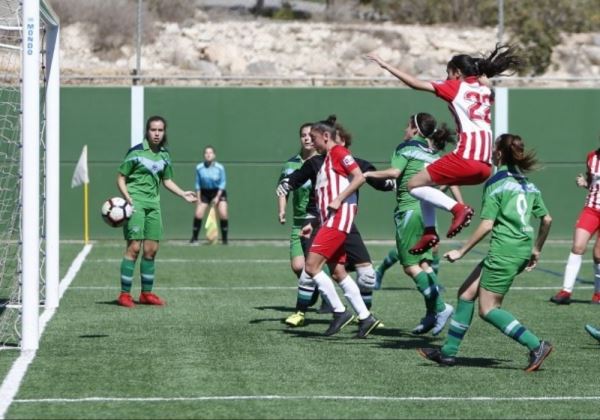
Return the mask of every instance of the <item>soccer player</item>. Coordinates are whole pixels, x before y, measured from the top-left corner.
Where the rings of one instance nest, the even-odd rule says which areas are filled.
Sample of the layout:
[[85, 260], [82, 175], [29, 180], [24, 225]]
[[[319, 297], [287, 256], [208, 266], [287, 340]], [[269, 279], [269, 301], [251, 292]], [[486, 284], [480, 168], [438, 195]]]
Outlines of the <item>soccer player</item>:
[[[471, 324], [474, 311], [474, 301], [479, 297], [479, 316], [506, 335], [529, 349], [529, 362], [525, 370], [530, 372], [538, 369], [554, 347], [548, 342], [542, 341], [522, 324], [509, 312], [502, 308], [504, 297], [509, 290], [515, 277], [524, 270], [531, 271], [537, 264], [540, 253], [547, 237], [552, 220], [545, 206], [540, 192], [534, 184], [527, 180], [524, 173], [532, 169], [537, 162], [532, 152], [525, 152], [523, 140], [517, 135], [503, 134], [497, 140], [493, 155], [494, 161], [499, 167], [497, 173], [487, 181], [484, 188], [481, 223], [461, 248], [447, 252], [444, 256], [451, 262], [457, 261], [465, 255], [491, 231], [491, 239], [488, 254], [476, 267], [459, 289], [457, 310], [451, 321], [447, 338], [441, 349], [426, 348], [418, 349], [420, 355], [439, 364], [450, 366], [456, 363], [455, 356], [463, 339]], [[533, 229], [529, 222], [532, 216], [541, 219], [534, 247]]]
[[[347, 271], [356, 271], [358, 284], [362, 299], [369, 310], [372, 306], [373, 296], [373, 290], [375, 283], [375, 274], [369, 253], [358, 229], [353, 222], [344, 244], [344, 249], [347, 257], [345, 267]], [[287, 177], [281, 180], [277, 190], [279, 196], [285, 196], [290, 191], [296, 190], [310, 181], [312, 185], [316, 185], [316, 179], [325, 159], [324, 155], [316, 155]], [[309, 299], [316, 287], [314, 283], [301, 278], [298, 287], [297, 311], [287, 319], [304, 319], [306, 310], [315, 302]], [[336, 128], [336, 143], [348, 148], [352, 143], [352, 136], [344, 127], [337, 123], [335, 116], [330, 116], [327, 122]], [[374, 188], [381, 191], [391, 191], [395, 187], [392, 179], [370, 179], [366, 181]], [[365, 160], [354, 157], [355, 160], [362, 172], [377, 170], [372, 164]], [[313, 236], [319, 226], [318, 219], [312, 218], [305, 221], [313, 226]], [[332, 311], [325, 300], [320, 312]], [[308, 214], [311, 215], [312, 209], [317, 207], [309, 204]], [[290, 322], [286, 321], [287, 325], [294, 326]], [[310, 197], [314, 202], [314, 194]], [[357, 203], [359, 193], [357, 190]], [[308, 239], [309, 244], [313, 238]], [[384, 326], [380, 322], [379, 327]]]
[[456, 119], [458, 140], [456, 149], [422, 170], [410, 179], [407, 186], [410, 194], [421, 201], [423, 219], [426, 227], [422, 238], [410, 249], [411, 253], [419, 254], [425, 252], [440, 241], [435, 228], [435, 206], [453, 213], [453, 219], [447, 234], [448, 239], [453, 237], [469, 224], [475, 211], [469, 206], [459, 202], [432, 186], [439, 185], [475, 185], [484, 182], [491, 174], [492, 135], [490, 114], [493, 93], [489, 86], [489, 78], [517, 68], [520, 62], [509, 46], [498, 45], [486, 58], [475, 58], [465, 54], [453, 56], [447, 65], [447, 80], [440, 82], [430, 82], [420, 80], [408, 73], [393, 67], [374, 54], [367, 56], [411, 88], [433, 93], [448, 103], [451, 112]]
[[[352, 225], [357, 209], [356, 191], [365, 181], [363, 174], [349, 151], [335, 142], [337, 128], [328, 121], [322, 121], [312, 125], [310, 135], [318, 152], [327, 154], [317, 177], [315, 188], [321, 225], [310, 248], [300, 280], [309, 283], [314, 280], [320, 292], [332, 307], [334, 317], [324, 335], [334, 335], [354, 319], [353, 314], [345, 308], [338, 296], [331, 278], [322, 270], [326, 262], [329, 266], [330, 271], [359, 318], [359, 329], [356, 338], [365, 338], [380, 322], [370, 313], [362, 299], [359, 288], [345, 270], [346, 254], [344, 248], [344, 243]], [[306, 237], [312, 229], [311, 225], [307, 225], [302, 232]]]
[[201, 229], [203, 216], [208, 206], [214, 206], [219, 218], [222, 242], [223, 246], [228, 244], [228, 210], [226, 186], [226, 174], [223, 165], [216, 161], [215, 148], [209, 145], [204, 148], [204, 161], [200, 163], [196, 166], [196, 185], [197, 203], [193, 225], [193, 231], [190, 243], [197, 242], [199, 233]]
[[[308, 209], [309, 204], [315, 207], [314, 200], [310, 200], [313, 188], [312, 181], [308, 180], [292, 192], [293, 211], [293, 222], [290, 241], [290, 264], [292, 270], [298, 278], [304, 269], [305, 259], [304, 239], [299, 235], [308, 218], [315, 218], [316, 208], [310, 214]], [[306, 123], [301, 125], [299, 132], [300, 136], [300, 151], [286, 162], [282, 170], [278, 183], [302, 166], [304, 162], [317, 154], [310, 136], [311, 123]], [[285, 323], [293, 327], [304, 326], [304, 312], [319, 297], [313, 288], [307, 291], [299, 285], [297, 295], [296, 312], [286, 318]], [[286, 208], [288, 193], [278, 195], [278, 217], [281, 224], [286, 222]]]
[[128, 151], [123, 162], [120, 166], [117, 178], [117, 185], [122, 195], [134, 208], [133, 214], [124, 226], [124, 236], [127, 243], [120, 270], [121, 292], [117, 301], [119, 305], [130, 308], [135, 306], [131, 293], [133, 275], [137, 258], [142, 250], [142, 258], [140, 266], [142, 289], [139, 299], [139, 304], [164, 305], [165, 301], [152, 292], [155, 276], [155, 259], [163, 233], [161, 214], [159, 186], [161, 182], [170, 191], [190, 203], [197, 201], [193, 191], [184, 191], [172, 180], [173, 172], [170, 154], [166, 148], [167, 140], [166, 130], [167, 126], [165, 119], [159, 116], [153, 116], [147, 119], [145, 140]]
[[434, 117], [426, 113], [417, 113], [409, 118], [405, 131], [404, 140], [393, 152], [390, 169], [365, 173], [365, 178], [396, 178], [396, 207], [394, 211], [394, 219], [396, 227], [396, 234], [397, 254], [406, 274], [412, 278], [417, 288], [424, 298], [426, 309], [426, 315], [412, 332], [416, 334], [422, 334], [432, 331], [432, 335], [439, 335], [453, 311], [453, 306], [445, 303], [442, 297], [436, 275], [430, 265], [433, 258], [431, 250], [419, 255], [414, 255], [409, 252], [411, 246], [422, 234], [424, 228], [420, 205], [417, 199], [409, 194], [407, 185], [412, 176], [439, 159], [439, 151], [444, 149], [446, 143], [453, 140], [449, 131], [445, 125], [437, 127], [437, 122]]
[[589, 189], [585, 204], [576, 223], [571, 249], [565, 270], [562, 289], [550, 299], [554, 304], [570, 304], [574, 285], [582, 263], [582, 257], [592, 236], [597, 233], [593, 254], [595, 280], [594, 285], [594, 292], [591, 302], [595, 304], [600, 304], [600, 197], [600, 149], [596, 149], [587, 155], [587, 168], [586, 175], [580, 174], [575, 178], [577, 186]]

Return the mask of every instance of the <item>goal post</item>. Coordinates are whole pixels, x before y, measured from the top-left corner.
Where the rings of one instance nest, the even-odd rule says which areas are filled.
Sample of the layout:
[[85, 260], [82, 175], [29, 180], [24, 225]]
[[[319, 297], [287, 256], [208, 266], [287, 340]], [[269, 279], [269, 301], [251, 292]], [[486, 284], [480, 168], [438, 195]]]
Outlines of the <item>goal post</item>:
[[47, 0], [0, 0], [0, 147], [0, 164], [2, 168], [0, 191], [0, 280], [0, 348], [19, 348], [23, 351], [35, 351], [39, 346], [40, 318], [40, 302], [48, 309], [57, 308], [59, 298], [59, 138], [59, 20]]

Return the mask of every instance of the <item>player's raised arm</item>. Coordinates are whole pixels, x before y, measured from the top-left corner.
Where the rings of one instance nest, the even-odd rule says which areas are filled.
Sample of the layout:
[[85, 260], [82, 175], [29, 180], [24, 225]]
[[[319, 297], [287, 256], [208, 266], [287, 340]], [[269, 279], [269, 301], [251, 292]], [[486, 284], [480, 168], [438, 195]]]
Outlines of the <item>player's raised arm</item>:
[[388, 63], [382, 59], [375, 53], [369, 53], [366, 57], [377, 64], [384, 69], [400, 80], [408, 86], [414, 89], [419, 90], [434, 92], [434, 88], [431, 82], [421, 80], [405, 71], [399, 69], [392, 66]]

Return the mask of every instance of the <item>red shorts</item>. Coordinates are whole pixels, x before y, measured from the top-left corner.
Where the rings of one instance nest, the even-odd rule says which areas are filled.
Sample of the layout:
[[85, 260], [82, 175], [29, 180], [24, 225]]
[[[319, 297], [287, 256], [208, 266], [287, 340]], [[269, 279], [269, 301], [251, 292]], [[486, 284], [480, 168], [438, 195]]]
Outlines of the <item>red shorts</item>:
[[437, 160], [426, 168], [432, 180], [438, 185], [475, 185], [480, 184], [487, 180], [491, 174], [491, 165], [480, 161], [468, 159], [464, 159], [458, 156], [454, 153], [449, 153]]
[[347, 235], [345, 232], [332, 228], [323, 225], [318, 231], [308, 252], [316, 253], [325, 257], [328, 263], [332, 263], [345, 264], [346, 260], [346, 255], [344, 245]]
[[[580, 214], [578, 219], [576, 223], [576, 228], [581, 228], [592, 234], [599, 230], [600, 226], [600, 211], [593, 209], [589, 207], [584, 207]], [[599, 232], [598, 232], [600, 237], [600, 230]]]

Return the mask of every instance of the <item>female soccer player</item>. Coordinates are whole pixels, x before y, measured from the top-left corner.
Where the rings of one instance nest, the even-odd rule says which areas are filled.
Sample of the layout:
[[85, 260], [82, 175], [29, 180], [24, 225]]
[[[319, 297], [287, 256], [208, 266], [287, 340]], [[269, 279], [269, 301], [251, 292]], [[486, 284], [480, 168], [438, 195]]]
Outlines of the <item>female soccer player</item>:
[[[363, 174], [352, 156], [346, 148], [335, 143], [337, 131], [334, 125], [325, 120], [311, 125], [311, 137], [318, 152], [327, 154], [317, 176], [315, 189], [321, 225], [313, 241], [308, 254], [304, 270], [299, 278], [301, 283], [315, 282], [320, 292], [332, 307], [333, 319], [324, 335], [332, 335], [338, 332], [355, 317], [346, 309], [338, 296], [331, 278], [322, 269], [326, 262], [329, 266], [330, 271], [358, 316], [359, 324], [358, 338], [366, 338], [369, 333], [381, 323], [370, 312], [363, 301], [358, 286], [345, 270], [346, 254], [344, 248], [344, 242], [351, 229], [357, 209], [356, 191], [365, 181]], [[310, 224], [302, 229], [302, 235], [309, 236], [312, 229]]]
[[425, 299], [426, 315], [412, 332], [420, 335], [432, 330], [433, 335], [439, 335], [453, 311], [453, 307], [445, 303], [441, 295], [436, 275], [430, 265], [433, 258], [432, 252], [428, 251], [419, 255], [412, 255], [409, 250], [414, 241], [422, 235], [424, 227], [419, 202], [408, 193], [407, 183], [412, 176], [439, 159], [439, 150], [443, 150], [446, 143], [453, 140], [449, 131], [445, 125], [437, 127], [437, 122], [434, 117], [426, 113], [418, 113], [410, 117], [405, 130], [404, 141], [398, 145], [392, 156], [391, 168], [384, 170], [364, 173], [366, 178], [396, 178], [396, 207], [394, 211], [394, 219], [396, 227], [396, 244], [397, 254], [406, 274], [412, 278], [419, 291]]
[[199, 233], [202, 225], [202, 220], [207, 207], [214, 206], [219, 218], [222, 242], [223, 246], [228, 244], [228, 210], [226, 186], [226, 174], [223, 165], [216, 161], [216, 156], [214, 147], [209, 145], [204, 148], [204, 161], [200, 163], [196, 166], [196, 186], [197, 203], [193, 225], [193, 233], [189, 243], [197, 242]]
[[[457, 310], [451, 321], [447, 338], [441, 349], [424, 348], [418, 349], [419, 355], [443, 365], [454, 365], [459, 346], [472, 321], [475, 299], [479, 298], [479, 313], [482, 318], [505, 334], [529, 349], [529, 363], [525, 369], [530, 372], [538, 369], [554, 347], [548, 342], [542, 341], [523, 325], [509, 312], [501, 308], [504, 297], [509, 290], [515, 277], [524, 270], [530, 271], [535, 267], [549, 231], [552, 220], [545, 206], [539, 190], [522, 174], [532, 169], [537, 162], [532, 152], [525, 152], [523, 140], [517, 135], [503, 134], [497, 140], [493, 155], [494, 162], [499, 166], [497, 173], [486, 182], [484, 189], [481, 222], [472, 235], [460, 249], [449, 251], [444, 256], [451, 262], [457, 261], [465, 255], [491, 231], [492, 235], [488, 254], [467, 278], [459, 290]], [[533, 215], [541, 220], [536, 241], [533, 247], [533, 229], [529, 222]]]
[[509, 46], [498, 45], [486, 58], [475, 58], [468, 55], [455, 55], [447, 64], [447, 80], [440, 82], [429, 82], [420, 80], [408, 73], [393, 67], [374, 54], [367, 56], [411, 88], [430, 92], [448, 102], [450, 110], [456, 119], [458, 138], [456, 149], [417, 173], [408, 183], [408, 189], [411, 195], [421, 200], [422, 212], [426, 229], [422, 237], [411, 249], [411, 253], [421, 254], [439, 242], [439, 238], [435, 228], [435, 206], [452, 212], [453, 219], [446, 237], [454, 237], [463, 227], [468, 225], [474, 212], [470, 206], [458, 202], [432, 186], [437, 185], [473, 185], [483, 183], [491, 174], [492, 134], [490, 113], [493, 94], [487, 78], [499, 75], [508, 70], [515, 70], [520, 62]]
[[133, 274], [137, 258], [143, 245], [142, 261], [140, 265], [142, 289], [139, 299], [139, 304], [164, 305], [165, 301], [152, 292], [155, 275], [155, 258], [163, 232], [161, 215], [159, 187], [161, 182], [167, 189], [190, 203], [197, 201], [194, 192], [181, 190], [172, 179], [172, 166], [170, 154], [165, 147], [167, 142], [166, 130], [167, 126], [165, 119], [159, 116], [152, 116], [147, 121], [144, 141], [130, 149], [119, 169], [117, 184], [122, 196], [135, 208], [132, 216], [124, 226], [124, 236], [127, 243], [120, 270], [121, 292], [118, 298], [118, 304], [127, 307], [135, 306], [131, 293]]
[[592, 236], [597, 232], [597, 237], [593, 252], [595, 281], [594, 290], [591, 302], [595, 304], [600, 304], [600, 185], [600, 149], [596, 149], [587, 155], [587, 167], [586, 176], [579, 174], [576, 179], [576, 185], [589, 190], [584, 207], [576, 223], [571, 250], [565, 270], [562, 289], [550, 299], [554, 304], [570, 304], [573, 288], [582, 263], [582, 257]]

